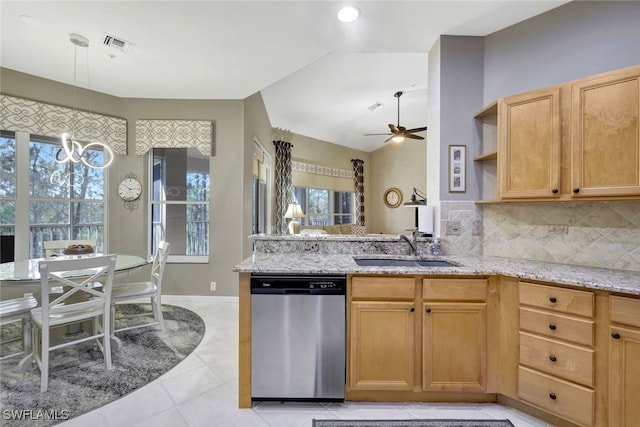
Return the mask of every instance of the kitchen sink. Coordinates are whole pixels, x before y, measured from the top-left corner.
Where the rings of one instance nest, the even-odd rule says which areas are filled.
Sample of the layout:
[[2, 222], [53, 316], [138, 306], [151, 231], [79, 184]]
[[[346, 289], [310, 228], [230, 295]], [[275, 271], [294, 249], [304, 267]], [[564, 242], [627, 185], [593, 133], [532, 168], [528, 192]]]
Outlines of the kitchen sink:
[[421, 259], [410, 259], [388, 258], [354, 258], [355, 263], [360, 266], [395, 267], [400, 267], [404, 266], [411, 267], [456, 267], [456, 265], [443, 260]]

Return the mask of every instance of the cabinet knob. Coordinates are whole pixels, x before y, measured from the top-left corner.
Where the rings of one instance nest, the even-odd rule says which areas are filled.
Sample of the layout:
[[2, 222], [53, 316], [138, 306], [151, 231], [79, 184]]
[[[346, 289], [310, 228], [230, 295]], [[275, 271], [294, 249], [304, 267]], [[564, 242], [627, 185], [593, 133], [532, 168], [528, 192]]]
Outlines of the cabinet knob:
[[550, 302], [555, 304], [557, 302], [557, 298], [555, 297], [550, 297], [549, 300]]
[[550, 330], [554, 330], [554, 332], [557, 328], [555, 324], [550, 324], [549, 327]]
[[552, 188], [552, 193], [555, 194], [556, 194], [560, 191], [556, 188], [554, 188], [553, 190]]
[[410, 310], [410, 312], [414, 312], [415, 311], [415, 307], [411, 307]]
[[619, 333], [615, 332], [611, 334], [612, 338], [616, 339], [620, 339], [621, 337], [621, 335]]
[[580, 191], [580, 189], [578, 188], [574, 188], [573, 191], [573, 193], [579, 193]]
[[555, 393], [550, 393], [549, 396], [550, 399], [555, 400], [557, 399], [557, 397]]
[[556, 356], [552, 355], [549, 358], [551, 362], [556, 362], [557, 360]]
[[426, 313], [431, 313], [432, 309], [430, 308], [426, 308]]

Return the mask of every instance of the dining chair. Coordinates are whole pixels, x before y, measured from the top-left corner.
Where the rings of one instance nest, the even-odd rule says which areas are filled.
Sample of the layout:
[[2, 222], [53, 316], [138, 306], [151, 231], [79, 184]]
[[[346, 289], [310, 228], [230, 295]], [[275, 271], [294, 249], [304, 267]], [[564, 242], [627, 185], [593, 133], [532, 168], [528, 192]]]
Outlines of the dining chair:
[[[112, 285], [117, 255], [103, 255], [105, 256], [87, 257], [74, 259], [44, 260], [39, 263], [41, 298], [41, 306], [30, 311], [34, 330], [32, 343], [33, 354], [41, 373], [41, 393], [48, 389], [49, 367], [49, 353], [55, 350], [94, 339], [104, 356], [106, 370], [112, 370], [110, 338], [111, 334], [110, 309]], [[81, 337], [71, 341], [65, 341], [52, 345], [50, 338], [51, 329], [65, 325], [81, 323], [88, 320], [93, 320], [92, 332], [83, 332]], [[65, 291], [63, 295], [50, 299], [50, 288], [54, 286], [64, 286]], [[66, 271], [87, 271], [85, 276], [71, 280], [64, 275]], [[95, 289], [91, 284], [100, 278], [103, 286]]]
[[87, 245], [96, 248], [97, 239], [85, 239], [83, 240], [59, 240], [43, 241], [43, 246], [45, 259], [50, 259], [54, 258], [63, 254], [64, 249], [71, 245]]
[[[27, 293], [23, 297], [0, 301], [0, 324], [5, 324], [18, 321], [21, 321], [22, 335], [17, 339], [23, 340], [22, 351], [13, 353], [0, 357], [0, 360], [5, 360], [14, 357], [29, 354], [31, 351], [31, 335], [32, 331], [30, 318], [32, 309], [38, 306], [38, 302], [32, 293]], [[3, 343], [6, 344], [16, 340], [10, 340]]]
[[[112, 292], [112, 311], [111, 315], [112, 327], [112, 334], [119, 332], [136, 328], [159, 325], [161, 332], [165, 332], [165, 326], [162, 312], [161, 301], [161, 295], [163, 276], [166, 263], [170, 248], [170, 244], [165, 241], [160, 241], [154, 255], [149, 281], [114, 284]], [[117, 304], [137, 300], [143, 298], [150, 298], [152, 312], [142, 313], [133, 316], [149, 316], [153, 315], [153, 321], [141, 324], [132, 325], [116, 329], [115, 326], [115, 317]], [[114, 341], [120, 346], [120, 340], [114, 335]]]

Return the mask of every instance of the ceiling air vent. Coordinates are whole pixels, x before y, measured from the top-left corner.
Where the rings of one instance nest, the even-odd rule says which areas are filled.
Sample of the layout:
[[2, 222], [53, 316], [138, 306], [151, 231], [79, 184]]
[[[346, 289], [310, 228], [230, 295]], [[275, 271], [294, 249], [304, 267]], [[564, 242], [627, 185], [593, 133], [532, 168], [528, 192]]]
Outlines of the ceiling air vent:
[[107, 34], [104, 39], [103, 44], [109, 46], [116, 48], [126, 53], [130, 51], [133, 48], [134, 44], [117, 37]]

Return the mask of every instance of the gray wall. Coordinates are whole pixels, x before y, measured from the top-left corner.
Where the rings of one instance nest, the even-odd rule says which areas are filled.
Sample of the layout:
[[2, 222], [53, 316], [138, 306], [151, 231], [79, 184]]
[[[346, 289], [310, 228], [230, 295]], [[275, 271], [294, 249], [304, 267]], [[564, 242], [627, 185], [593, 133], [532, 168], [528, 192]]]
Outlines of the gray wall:
[[484, 104], [488, 104], [501, 97], [580, 78], [640, 63], [640, 1], [575, 1], [485, 37]]
[[[442, 36], [440, 42], [441, 53], [440, 58], [440, 109], [441, 117], [440, 124], [441, 164], [439, 177], [441, 200], [473, 200], [478, 198], [478, 189], [474, 178], [473, 157], [478, 154], [477, 132], [474, 123], [473, 117], [482, 107], [483, 68], [484, 60], [483, 38], [477, 37]], [[466, 178], [467, 184], [465, 193], [456, 192], [450, 193], [448, 184], [449, 170], [449, 157], [448, 145], [467, 145], [466, 166]]]

